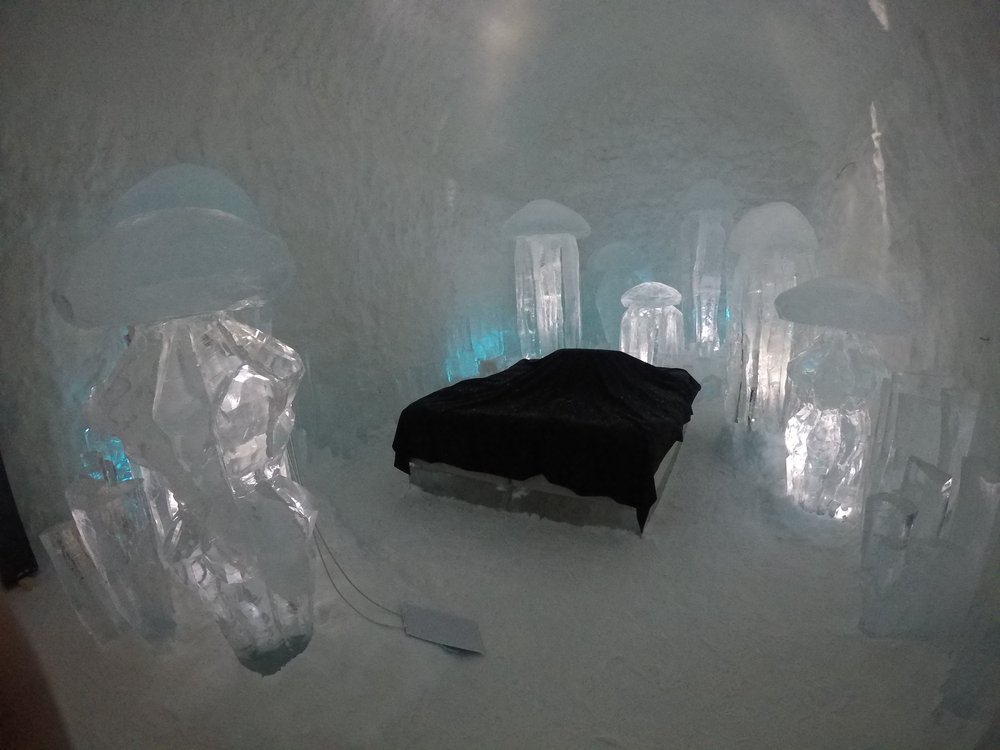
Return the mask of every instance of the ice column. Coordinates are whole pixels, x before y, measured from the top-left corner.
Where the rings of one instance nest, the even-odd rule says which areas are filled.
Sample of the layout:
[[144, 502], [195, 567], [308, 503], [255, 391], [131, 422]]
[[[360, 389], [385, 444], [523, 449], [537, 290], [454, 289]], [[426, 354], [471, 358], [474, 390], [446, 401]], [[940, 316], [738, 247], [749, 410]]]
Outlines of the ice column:
[[726, 282], [726, 251], [727, 235], [737, 203], [730, 191], [718, 181], [706, 180], [694, 186], [682, 200], [681, 208], [686, 214], [681, 227], [681, 241], [691, 273], [690, 287], [686, 292], [685, 319], [690, 329], [689, 338], [699, 356], [705, 356], [720, 350], [725, 339], [728, 308]]
[[589, 236], [590, 228], [586, 221], [571, 209], [549, 200], [535, 200], [525, 206], [504, 223], [503, 233], [515, 239], [515, 279], [518, 332], [523, 358], [538, 358], [558, 349], [580, 346], [581, 318], [579, 292], [579, 254], [576, 239]]
[[776, 433], [783, 430], [782, 414], [785, 398], [787, 367], [793, 351], [793, 324], [778, 317], [773, 303], [779, 294], [813, 275], [814, 255], [818, 246], [814, 231], [803, 215], [788, 203], [770, 203], [747, 212], [733, 228], [728, 248], [738, 256], [729, 303], [732, 315], [727, 344], [726, 414], [728, 418], [750, 430], [761, 429]]
[[683, 341], [683, 315], [676, 306], [681, 302], [681, 295], [676, 289], [658, 282], [645, 282], [632, 287], [621, 298], [621, 303], [627, 308], [621, 320], [620, 350], [646, 362], [658, 366], [667, 366], [671, 359], [680, 353]]
[[[109, 592], [118, 617], [145, 634], [169, 602], [169, 589], [161, 579], [164, 567], [199, 597], [244, 665], [264, 675], [275, 672], [307, 646], [312, 632], [313, 553], [310, 543], [317, 511], [308, 492], [290, 478], [286, 449], [294, 422], [292, 404], [304, 367], [297, 352], [250, 323], [265, 319], [259, 309], [290, 280], [294, 268], [283, 242], [261, 228], [249, 197], [221, 174], [199, 167], [183, 165], [159, 171], [124, 194], [111, 212], [116, 222], [101, 238], [75, 256], [62, 275], [53, 301], [66, 319], [78, 325], [129, 325], [129, 342], [110, 375], [94, 388], [85, 406], [87, 421], [97, 432], [121, 442], [129, 469], [138, 477], [120, 483], [117, 469], [91, 472], [108, 479], [80, 478], [67, 493], [82, 543]], [[49, 538], [58, 554], [72, 548], [63, 534]]]
[[783, 320], [823, 327], [817, 339], [788, 364], [788, 374], [800, 407], [788, 420], [785, 430], [787, 492], [803, 509], [840, 518], [848, 517], [862, 505], [863, 471], [870, 438], [870, 407], [886, 374], [881, 358], [865, 333], [902, 333], [910, 327], [906, 313], [893, 301], [868, 285], [853, 280], [830, 277], [806, 282], [778, 295], [774, 306]]

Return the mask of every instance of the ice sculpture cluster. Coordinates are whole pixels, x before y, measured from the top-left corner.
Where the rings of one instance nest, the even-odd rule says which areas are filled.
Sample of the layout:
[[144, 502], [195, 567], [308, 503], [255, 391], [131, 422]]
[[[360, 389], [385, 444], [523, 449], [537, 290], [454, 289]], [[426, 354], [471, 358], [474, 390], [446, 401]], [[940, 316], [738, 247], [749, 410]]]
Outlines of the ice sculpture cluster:
[[503, 233], [515, 239], [515, 274], [517, 325], [522, 357], [530, 359], [542, 357], [560, 348], [572, 348], [580, 345], [581, 327], [579, 268], [579, 252], [576, 239], [589, 236], [590, 228], [586, 221], [571, 209], [549, 200], [535, 200], [523, 207], [504, 223]]
[[789, 378], [802, 405], [788, 420], [785, 431], [786, 461], [786, 492], [803, 508], [812, 512], [843, 518], [861, 506], [863, 487], [862, 471], [867, 451], [870, 432], [870, 403], [887, 373], [877, 352], [871, 344], [852, 333], [828, 330], [788, 364]]
[[683, 315], [676, 306], [681, 302], [681, 295], [676, 289], [658, 282], [645, 282], [628, 289], [621, 298], [621, 304], [627, 308], [621, 319], [620, 340], [620, 350], [655, 366], [666, 366], [681, 352], [683, 344]]
[[870, 635], [888, 636], [909, 635], [930, 636], [956, 633], [973, 600], [986, 563], [989, 546], [997, 532], [1000, 509], [1000, 469], [975, 456], [961, 463], [962, 484], [956, 502], [952, 475], [915, 457], [908, 460], [902, 485], [895, 493], [877, 493], [867, 499], [862, 547], [863, 604], [860, 628]]
[[779, 317], [773, 303], [779, 294], [812, 276], [818, 244], [812, 227], [799, 211], [787, 203], [772, 203], [749, 210], [734, 227], [729, 242], [729, 249], [738, 255], [729, 303], [734, 315], [729, 329], [726, 395], [727, 418], [749, 430], [761, 429], [779, 434], [784, 428], [783, 418], [786, 386], [786, 369], [793, 352], [793, 323]]
[[725, 279], [727, 268], [726, 255], [727, 235], [737, 203], [731, 192], [716, 180], [705, 180], [689, 190], [681, 204], [681, 210], [686, 213], [681, 229], [681, 244], [686, 253], [691, 273], [691, 286], [684, 318], [690, 317], [691, 340], [699, 357], [719, 351], [725, 340], [728, 308]]
[[862, 630], [873, 635], [943, 635], [956, 632], [971, 603], [987, 562], [988, 551], [1000, 528], [1000, 469], [983, 459], [970, 456], [980, 400], [979, 394], [961, 387], [953, 378], [927, 373], [895, 373], [884, 382], [870, 457], [872, 464], [867, 484], [877, 492], [866, 499], [862, 544], [863, 597]]
[[265, 301], [293, 272], [282, 241], [259, 228], [249, 197], [224, 177], [204, 168], [183, 165], [157, 172], [123, 195], [112, 214], [124, 217], [71, 263], [54, 299], [63, 316], [75, 324], [129, 324], [128, 344], [109, 375], [93, 389], [84, 409], [89, 428], [85, 472], [66, 492], [76, 529], [53, 528], [45, 542], [75, 603], [83, 602], [80, 618], [97, 634], [133, 628], [150, 640], [167, 638], [174, 628], [168, 573], [194, 593], [217, 623], [242, 664], [262, 674], [272, 674], [304, 649], [311, 638], [314, 576], [311, 540], [317, 509], [309, 493], [289, 477], [287, 449], [294, 422], [292, 404], [304, 367], [298, 353], [247, 321], [260, 321]]

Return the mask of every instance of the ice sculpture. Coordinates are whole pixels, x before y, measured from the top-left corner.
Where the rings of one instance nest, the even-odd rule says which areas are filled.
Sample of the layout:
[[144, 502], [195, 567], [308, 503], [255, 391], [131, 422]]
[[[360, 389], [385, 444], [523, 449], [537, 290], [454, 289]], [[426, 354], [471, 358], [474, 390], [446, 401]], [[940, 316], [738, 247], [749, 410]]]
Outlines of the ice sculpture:
[[910, 458], [902, 488], [896, 493], [878, 493], [867, 498], [862, 541], [863, 607], [860, 628], [871, 635], [946, 635], [956, 632], [972, 602], [984, 569], [987, 551], [996, 541], [1000, 528], [997, 515], [1000, 508], [1000, 472], [978, 457], [965, 460], [962, 471], [965, 478], [958, 502], [951, 512], [951, 475], [918, 459]]
[[731, 192], [720, 181], [706, 180], [694, 186], [681, 202], [681, 211], [686, 214], [681, 226], [681, 247], [686, 251], [688, 266], [691, 270], [691, 285], [686, 293], [688, 300], [684, 310], [685, 320], [690, 330], [689, 340], [693, 343], [700, 357], [719, 351], [727, 333], [728, 304], [726, 298], [726, 241], [737, 203]]
[[879, 412], [871, 450], [871, 475], [868, 485], [875, 491], [891, 491], [899, 488], [909, 457], [914, 456], [940, 468], [958, 479], [962, 458], [969, 453], [977, 416], [980, 398], [977, 392], [960, 387], [953, 377], [929, 373], [895, 373], [883, 385]]
[[667, 366], [672, 358], [680, 353], [683, 341], [683, 315], [676, 306], [681, 302], [681, 294], [671, 286], [657, 282], [644, 282], [629, 289], [621, 298], [621, 304], [627, 308], [621, 320], [620, 350], [655, 366]]
[[[74, 323], [129, 323], [129, 343], [109, 376], [94, 388], [85, 406], [88, 424], [99, 434], [116, 436], [139, 479], [118, 483], [118, 472], [105, 473], [106, 482], [81, 479], [67, 492], [82, 541], [103, 577], [123, 581], [109, 591], [132, 591], [141, 618], [155, 620], [151, 607], [170, 593], [151, 570], [152, 559], [195, 593], [217, 621], [242, 664], [262, 674], [273, 674], [308, 645], [312, 630], [313, 555], [310, 543], [317, 511], [308, 491], [290, 479], [286, 451], [294, 421], [292, 403], [304, 368], [297, 352], [245, 321], [256, 319], [265, 296], [280, 288], [293, 271], [282, 242], [259, 228], [243, 192], [222, 177], [192, 166], [158, 172], [122, 197], [113, 215], [143, 208], [140, 216], [126, 216], [82, 255], [105, 270], [110, 262], [126, 270], [112, 275], [112, 294], [97, 273], [65, 280], [56, 297], [58, 307]], [[129, 607], [116, 607], [129, 620]]]
[[145, 323], [242, 306], [247, 299], [270, 299], [286, 287], [294, 273], [294, 266], [283, 241], [262, 229], [249, 197], [219, 173], [202, 167], [181, 165], [157, 172], [121, 196], [112, 213], [113, 227], [97, 240], [73, 256], [60, 275], [54, 300], [61, 314], [72, 323], [85, 327], [105, 325]]
[[727, 417], [735, 423], [744, 425], [748, 431], [758, 429], [779, 433], [784, 427], [782, 419], [786, 385], [786, 369], [793, 350], [793, 324], [779, 318], [773, 304], [777, 295], [812, 276], [818, 244], [812, 227], [799, 211], [787, 203], [770, 203], [747, 211], [733, 229], [727, 247], [737, 255], [732, 290], [728, 296], [732, 319], [729, 330], [726, 395]]
[[787, 493], [805, 510], [844, 518], [861, 506], [864, 488], [863, 470], [871, 433], [869, 408], [887, 372], [877, 351], [864, 333], [902, 333], [910, 325], [905, 313], [895, 302], [868, 285], [850, 279], [823, 278], [808, 281], [784, 292], [775, 299], [775, 308], [782, 319], [824, 327], [816, 340], [788, 364], [788, 375], [801, 406], [788, 420], [785, 431]]
[[596, 287], [595, 302], [605, 340], [609, 345], [614, 346], [619, 342], [621, 322], [621, 297], [629, 289], [638, 284], [652, 280], [654, 276], [649, 260], [639, 249], [628, 243], [622, 242], [615, 242], [605, 246], [592, 256], [587, 264], [587, 271], [600, 276]]
[[151, 643], [172, 637], [175, 627], [169, 581], [157, 555], [153, 524], [141, 487], [142, 480], [128, 480], [118, 484], [81, 475], [66, 489], [66, 497], [82, 543], [93, 561], [114, 609], [124, 623]]
[[589, 236], [590, 228], [586, 221], [573, 210], [552, 201], [543, 199], [530, 202], [506, 221], [503, 227], [504, 235], [515, 238], [515, 272], [518, 333], [523, 357], [528, 359], [542, 357], [560, 348], [572, 348], [580, 345], [581, 321], [579, 290], [579, 254], [576, 239]]

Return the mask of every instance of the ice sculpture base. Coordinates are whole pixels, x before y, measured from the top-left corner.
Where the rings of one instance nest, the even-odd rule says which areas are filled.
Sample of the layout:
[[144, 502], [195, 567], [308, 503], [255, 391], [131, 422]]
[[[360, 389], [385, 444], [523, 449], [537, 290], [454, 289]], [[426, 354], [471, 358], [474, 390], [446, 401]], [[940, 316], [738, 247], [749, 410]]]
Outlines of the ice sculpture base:
[[245, 667], [263, 676], [269, 676], [276, 673], [295, 657], [305, 650], [312, 638], [311, 628], [309, 633], [288, 638], [275, 648], [265, 651], [250, 649], [236, 652], [237, 659]]
[[[524, 513], [578, 526], [600, 526], [625, 530], [642, 535], [635, 508], [621, 504], [609, 497], [599, 496], [582, 496], [564, 487], [551, 483], [539, 474], [522, 481], [487, 473], [470, 471], [442, 463], [429, 463], [416, 459], [410, 462], [410, 481], [412, 485], [433, 495], [451, 497], [474, 504], [515, 513]], [[666, 454], [654, 476], [658, 500], [650, 509], [647, 525], [663, 494], [680, 448], [680, 443], [675, 443]]]

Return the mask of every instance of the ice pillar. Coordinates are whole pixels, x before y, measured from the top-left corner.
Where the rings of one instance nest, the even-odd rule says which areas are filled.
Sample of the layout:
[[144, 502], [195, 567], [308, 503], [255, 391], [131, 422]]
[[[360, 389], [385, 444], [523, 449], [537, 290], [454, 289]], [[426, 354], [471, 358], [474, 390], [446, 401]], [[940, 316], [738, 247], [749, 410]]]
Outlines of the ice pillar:
[[538, 358], [558, 349], [576, 347], [580, 345], [581, 326], [579, 268], [579, 254], [576, 238], [589, 235], [589, 226], [578, 214], [560, 204], [545, 200], [537, 200], [527, 204], [504, 224], [504, 233], [515, 239], [515, 283], [518, 333], [523, 358]]
[[786, 390], [786, 369], [793, 352], [793, 323], [779, 317], [774, 306], [776, 296], [813, 275], [814, 255], [818, 246], [814, 231], [802, 214], [788, 203], [771, 203], [748, 211], [735, 226], [729, 241], [729, 249], [738, 256], [729, 302], [733, 318], [729, 326], [726, 396], [726, 411], [729, 419], [749, 431], [757, 429], [778, 433], [783, 429], [782, 415]]

